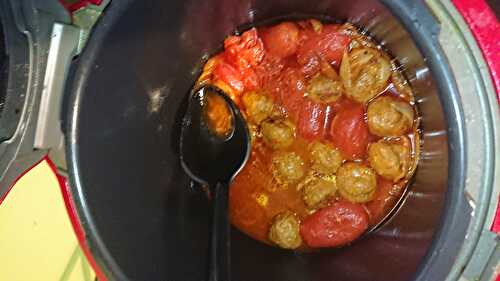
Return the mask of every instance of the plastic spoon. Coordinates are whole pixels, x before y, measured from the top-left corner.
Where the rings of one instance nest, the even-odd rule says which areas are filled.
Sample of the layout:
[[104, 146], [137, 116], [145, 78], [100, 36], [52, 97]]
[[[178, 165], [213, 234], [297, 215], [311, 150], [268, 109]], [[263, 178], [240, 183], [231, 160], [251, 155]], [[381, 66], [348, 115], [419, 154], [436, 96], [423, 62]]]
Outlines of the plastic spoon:
[[[241, 170], [248, 158], [250, 150], [250, 135], [246, 123], [237, 107], [223, 91], [213, 86], [204, 86], [193, 92], [190, 98], [187, 111], [184, 117], [180, 140], [181, 164], [187, 174], [194, 180], [203, 184], [208, 184], [212, 195], [213, 205], [209, 258], [208, 281], [230, 281], [230, 228], [228, 212], [228, 199], [230, 183], [236, 174]], [[221, 133], [215, 128], [207, 110], [212, 107], [211, 103], [218, 102], [218, 107], [225, 106], [230, 118], [228, 130]]]

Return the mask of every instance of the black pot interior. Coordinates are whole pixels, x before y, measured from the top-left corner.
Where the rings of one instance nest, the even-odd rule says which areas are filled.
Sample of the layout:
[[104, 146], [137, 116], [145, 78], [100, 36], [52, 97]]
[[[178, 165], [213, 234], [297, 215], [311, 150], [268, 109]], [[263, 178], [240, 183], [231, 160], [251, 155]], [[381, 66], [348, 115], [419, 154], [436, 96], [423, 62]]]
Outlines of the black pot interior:
[[348, 20], [368, 30], [401, 64], [415, 91], [421, 116], [422, 142], [421, 161], [406, 201], [397, 215], [380, 230], [345, 248], [318, 253], [300, 254], [267, 246], [253, 240], [234, 229], [232, 233], [232, 277], [237, 281], [266, 280], [294, 281], [299, 280], [323, 281], [330, 280], [366, 281], [387, 280], [397, 281], [411, 279], [430, 246], [434, 233], [438, 226], [446, 189], [448, 172], [447, 127], [435, 84], [427, 66], [410, 35], [386, 7], [376, 1], [346, 1], [324, 0], [314, 2], [294, 0], [246, 0], [242, 1], [214, 0], [200, 1], [187, 0], [183, 1], [112, 1], [83, 56], [73, 81], [68, 143], [73, 188], [82, 219], [95, 255], [111, 276], [119, 279], [142, 280], [205, 280], [209, 203], [204, 193], [190, 183], [180, 167], [178, 149], [180, 122], [185, 109], [186, 96], [208, 56], [219, 50], [225, 36], [241, 26], [261, 23], [272, 18], [311, 15], [343, 21]]

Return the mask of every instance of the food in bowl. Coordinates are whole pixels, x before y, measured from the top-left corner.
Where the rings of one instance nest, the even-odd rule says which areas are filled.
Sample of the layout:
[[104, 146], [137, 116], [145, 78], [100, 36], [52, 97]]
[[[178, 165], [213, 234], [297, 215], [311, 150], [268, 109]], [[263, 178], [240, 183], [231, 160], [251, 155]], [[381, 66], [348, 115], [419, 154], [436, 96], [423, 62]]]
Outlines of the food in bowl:
[[227, 37], [224, 41], [224, 50], [209, 59], [205, 65], [196, 85], [211, 84], [223, 89], [243, 112], [252, 135], [252, 151], [249, 161], [232, 182], [230, 190], [230, 213], [232, 224], [243, 232], [257, 240], [286, 249], [302, 250], [343, 246], [355, 240], [368, 230], [379, 224], [405, 192], [417, 165], [419, 153], [418, 116], [411, 87], [389, 55], [369, 37], [350, 24], [330, 24], [311, 19], [296, 22], [286, 21], [274, 25], [250, 29], [240, 34]]

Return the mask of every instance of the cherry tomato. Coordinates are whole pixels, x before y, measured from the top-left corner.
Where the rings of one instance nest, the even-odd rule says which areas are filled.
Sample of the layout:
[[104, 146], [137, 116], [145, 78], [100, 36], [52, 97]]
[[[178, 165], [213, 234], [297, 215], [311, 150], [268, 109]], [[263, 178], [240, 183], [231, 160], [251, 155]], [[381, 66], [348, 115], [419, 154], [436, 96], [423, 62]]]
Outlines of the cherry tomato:
[[320, 33], [309, 30], [304, 30], [304, 35], [300, 37], [303, 38], [303, 42], [297, 50], [297, 60], [301, 65], [314, 64], [314, 60], [316, 60], [320, 57], [330, 63], [338, 65], [342, 59], [343, 53], [350, 41], [350, 37], [337, 31], [339, 26], [333, 25], [325, 25]]
[[323, 39], [319, 43], [319, 48], [325, 56], [324, 58], [330, 63], [339, 65], [342, 58], [344, 52], [351, 40], [351, 38], [347, 35], [339, 33], [339, 25], [325, 25], [322, 31], [324, 35]]
[[348, 160], [352, 160], [360, 158], [365, 154], [367, 145], [369, 140], [369, 134], [368, 127], [364, 118], [364, 108], [360, 105], [356, 105], [344, 109], [337, 113], [332, 122], [330, 129], [330, 136], [333, 143], [336, 147], [340, 149], [343, 154]]
[[216, 79], [219, 79], [228, 85], [238, 93], [243, 93], [244, 89], [243, 77], [239, 71], [229, 64], [221, 60], [215, 67], [213, 73]]
[[305, 219], [301, 225], [300, 233], [303, 239], [309, 247], [317, 248], [322, 247], [333, 247], [342, 245], [350, 242], [359, 237], [368, 227], [368, 217], [364, 209], [361, 205], [347, 202], [335, 202], [330, 206], [319, 210]]
[[403, 186], [395, 184], [392, 182], [381, 177], [377, 177], [377, 188], [374, 199], [366, 204], [366, 207], [369, 213], [370, 217], [370, 224], [375, 224], [379, 222], [382, 217], [401, 195]]
[[274, 83], [280, 75], [286, 64], [280, 59], [273, 57], [265, 56], [262, 62], [255, 68], [260, 80], [263, 85], [270, 86], [271, 89]]
[[303, 75], [299, 69], [293, 68], [287, 68], [282, 72], [280, 79], [280, 84], [279, 88], [277, 92], [277, 100], [280, 104], [285, 110], [293, 122], [297, 122], [300, 112], [306, 98], [303, 96], [305, 87], [305, 83]]
[[260, 79], [256, 72], [253, 68], [247, 68], [249, 69], [244, 69], [240, 71], [240, 72], [242, 76], [245, 91], [251, 91], [260, 88]]
[[332, 110], [335, 114], [341, 111], [342, 109], [354, 106], [356, 103], [347, 98], [341, 97], [340, 99], [330, 104], [332, 108]]
[[227, 38], [224, 42], [225, 54], [229, 63], [231, 63], [235, 68], [242, 69], [249, 68], [256, 65], [261, 62], [264, 56], [264, 48], [261, 39], [258, 37], [256, 28], [253, 28], [243, 33], [241, 36], [231, 36]]
[[298, 122], [298, 134], [303, 137], [310, 140], [315, 139], [322, 138], [324, 135], [326, 118], [327, 116], [327, 105], [323, 104], [319, 104], [312, 101], [306, 98], [303, 104], [302, 104]]
[[299, 42], [298, 40], [299, 36], [299, 30], [296, 24], [291, 22], [284, 22], [270, 28], [262, 32], [262, 39], [267, 52], [272, 56], [280, 58], [284, 58], [289, 56], [295, 53], [297, 49]]

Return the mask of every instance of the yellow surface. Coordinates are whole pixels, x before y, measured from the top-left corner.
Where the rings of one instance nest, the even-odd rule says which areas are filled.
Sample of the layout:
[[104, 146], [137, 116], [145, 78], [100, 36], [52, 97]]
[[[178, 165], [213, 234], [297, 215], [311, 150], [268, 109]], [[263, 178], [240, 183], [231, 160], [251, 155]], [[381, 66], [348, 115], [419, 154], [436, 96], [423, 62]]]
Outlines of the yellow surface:
[[42, 161], [21, 178], [12, 189], [0, 206], [0, 281], [6, 280], [11, 281], [46, 281], [57, 280], [86, 281], [95, 279], [95, 274], [90, 268], [79, 246], [66, 210], [58, 182], [56, 176], [46, 161]]

